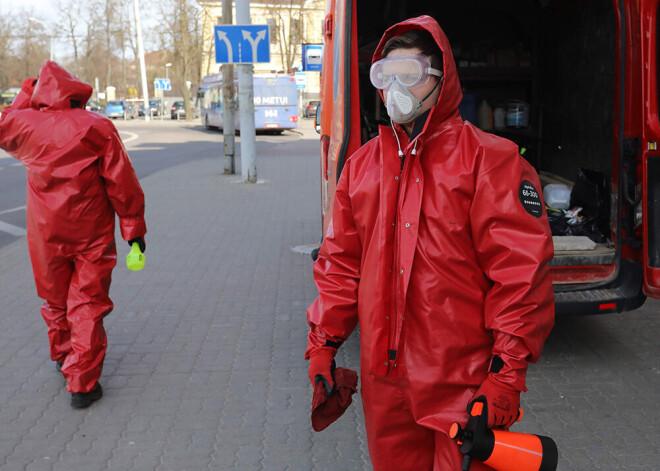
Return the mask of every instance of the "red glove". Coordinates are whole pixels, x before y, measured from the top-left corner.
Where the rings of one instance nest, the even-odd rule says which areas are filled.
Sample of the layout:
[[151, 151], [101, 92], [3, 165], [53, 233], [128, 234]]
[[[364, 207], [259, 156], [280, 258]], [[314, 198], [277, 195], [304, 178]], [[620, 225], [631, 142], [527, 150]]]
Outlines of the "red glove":
[[327, 395], [330, 396], [335, 386], [334, 378], [332, 372], [334, 368], [334, 356], [335, 350], [328, 348], [320, 348], [310, 353], [309, 378], [314, 387], [322, 381], [324, 383]]
[[520, 392], [505, 384], [498, 381], [489, 375], [476, 392], [468, 405], [468, 412], [470, 411], [473, 401], [481, 396], [485, 397], [487, 402], [488, 418], [488, 429], [499, 428], [508, 429], [516, 420], [519, 414], [520, 400]]
[[323, 430], [335, 421], [342, 415], [352, 402], [352, 395], [357, 391], [357, 373], [352, 370], [339, 367], [334, 370], [334, 374], [336, 381], [335, 389], [330, 397], [327, 394], [326, 387], [320, 382], [315, 387], [312, 402], [311, 422], [314, 430], [318, 432]]

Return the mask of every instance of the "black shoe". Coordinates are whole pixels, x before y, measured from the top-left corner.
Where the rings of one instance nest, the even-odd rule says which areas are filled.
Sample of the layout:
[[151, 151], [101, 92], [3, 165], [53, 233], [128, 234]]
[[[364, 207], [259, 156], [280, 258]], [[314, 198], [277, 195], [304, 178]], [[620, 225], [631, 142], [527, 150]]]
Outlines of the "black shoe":
[[63, 362], [61, 361], [56, 361], [55, 364], [56, 370], [60, 373], [63, 365]]
[[103, 396], [103, 392], [100, 383], [97, 383], [96, 387], [92, 391], [85, 393], [72, 393], [71, 402], [71, 406], [76, 409], [81, 409], [86, 408], [92, 404], [92, 402], [99, 400]]

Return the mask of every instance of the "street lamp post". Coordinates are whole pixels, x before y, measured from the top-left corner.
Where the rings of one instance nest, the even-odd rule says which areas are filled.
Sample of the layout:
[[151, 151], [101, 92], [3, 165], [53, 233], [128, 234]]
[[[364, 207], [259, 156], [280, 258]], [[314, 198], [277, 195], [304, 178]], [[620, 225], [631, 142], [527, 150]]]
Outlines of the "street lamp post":
[[[33, 17], [29, 17], [28, 20], [39, 24], [43, 26], [46, 31], [48, 31], [48, 25], [43, 21]], [[53, 55], [54, 51], [53, 46], [53, 39], [54, 35], [52, 32], [49, 34], [50, 42], [50, 60], [53, 61]]]
[[149, 122], [151, 119], [151, 113], [149, 105], [148, 88], [145, 61], [145, 56], [143, 44], [141, 22], [139, 8], [139, 0], [134, 0], [135, 23], [137, 35], [138, 52], [140, 65], [143, 93], [143, 98], [145, 113], [144, 112], [145, 122]]

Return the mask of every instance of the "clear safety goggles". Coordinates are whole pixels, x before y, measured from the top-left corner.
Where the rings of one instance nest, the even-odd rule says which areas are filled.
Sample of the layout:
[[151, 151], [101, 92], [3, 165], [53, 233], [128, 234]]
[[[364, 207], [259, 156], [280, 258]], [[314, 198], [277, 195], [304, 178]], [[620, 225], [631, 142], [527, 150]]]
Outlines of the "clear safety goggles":
[[431, 67], [430, 59], [426, 56], [422, 55], [409, 55], [405, 56], [399, 56], [387, 57], [372, 64], [370, 71], [370, 79], [373, 86], [379, 89], [383, 89], [387, 88], [396, 80], [402, 85], [408, 88], [419, 86], [426, 84], [430, 75], [434, 75], [438, 77], [442, 77], [442, 71]]

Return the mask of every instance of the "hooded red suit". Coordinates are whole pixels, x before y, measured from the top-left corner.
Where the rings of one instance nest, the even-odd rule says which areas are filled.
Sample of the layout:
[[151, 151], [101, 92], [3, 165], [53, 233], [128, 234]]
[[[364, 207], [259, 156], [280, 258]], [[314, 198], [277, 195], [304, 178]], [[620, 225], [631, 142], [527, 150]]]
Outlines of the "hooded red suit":
[[119, 217], [122, 236], [126, 241], [146, 234], [143, 192], [114, 125], [105, 117], [83, 109], [93, 90], [55, 63], [48, 60], [41, 69], [38, 81], [27, 80], [11, 107], [4, 110], [0, 122], [0, 147], [21, 161], [27, 168], [28, 185], [27, 198], [27, 232], [28, 244], [38, 295], [45, 300], [41, 312], [48, 326], [51, 359], [64, 362], [62, 369], [69, 392], [88, 392], [94, 388], [101, 374], [107, 343], [102, 318], [111, 312], [113, 305], [109, 297], [112, 270], [116, 263], [116, 248], [114, 238], [115, 212]]
[[[497, 379], [523, 392], [527, 363], [536, 361], [554, 322], [554, 302], [548, 264], [553, 255], [551, 236], [539, 190], [539, 180], [533, 168], [519, 155], [516, 144], [483, 132], [459, 117], [458, 108], [462, 93], [449, 42], [435, 20], [425, 15], [388, 28], [375, 52], [373, 62], [379, 60], [386, 41], [411, 29], [424, 29], [431, 33], [443, 54], [444, 80], [438, 102], [431, 110], [422, 131], [412, 141], [400, 126], [380, 127], [379, 135], [347, 159], [337, 186], [332, 219], [313, 269], [319, 296], [306, 311], [310, 328], [306, 357], [317, 348], [335, 348], [346, 339], [359, 321], [361, 348], [361, 389], [371, 459], [375, 470], [439, 470], [460, 469], [462, 456], [447, 434], [452, 422], [467, 422], [466, 406], [488, 374], [491, 359], [497, 356], [504, 362]], [[398, 135], [405, 158], [402, 169], [394, 132]], [[475, 461], [471, 469], [490, 469]]]

